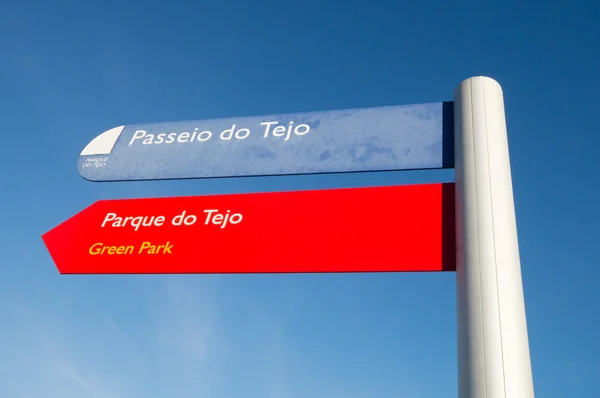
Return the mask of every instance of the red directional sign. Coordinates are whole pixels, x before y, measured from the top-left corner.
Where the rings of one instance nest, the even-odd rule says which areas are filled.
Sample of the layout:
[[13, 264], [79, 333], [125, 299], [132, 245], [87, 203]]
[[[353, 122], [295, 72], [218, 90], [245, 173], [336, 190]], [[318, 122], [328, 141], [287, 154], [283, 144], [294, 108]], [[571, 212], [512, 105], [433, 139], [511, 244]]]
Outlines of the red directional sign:
[[454, 205], [453, 184], [427, 184], [421, 185], [202, 196], [99, 201], [43, 235], [43, 239], [61, 274], [221, 273], [375, 272], [390, 271], [451, 271], [455, 270], [454, 249]]

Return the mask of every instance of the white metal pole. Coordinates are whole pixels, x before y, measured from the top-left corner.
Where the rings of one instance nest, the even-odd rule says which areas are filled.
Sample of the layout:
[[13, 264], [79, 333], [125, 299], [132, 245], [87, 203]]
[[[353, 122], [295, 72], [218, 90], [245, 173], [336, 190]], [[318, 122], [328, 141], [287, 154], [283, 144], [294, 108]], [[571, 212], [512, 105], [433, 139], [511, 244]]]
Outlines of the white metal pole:
[[459, 398], [533, 398], [534, 394], [519, 253], [503, 96], [501, 87], [495, 80], [485, 77], [472, 77], [462, 82], [456, 89], [454, 95], [456, 209], [458, 364]]

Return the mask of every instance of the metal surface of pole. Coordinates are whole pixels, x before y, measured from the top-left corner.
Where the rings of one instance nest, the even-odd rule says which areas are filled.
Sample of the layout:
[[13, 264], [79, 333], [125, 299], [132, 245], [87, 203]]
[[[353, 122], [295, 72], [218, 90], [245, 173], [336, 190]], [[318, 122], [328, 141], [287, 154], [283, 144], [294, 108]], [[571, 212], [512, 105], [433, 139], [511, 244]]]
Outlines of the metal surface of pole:
[[501, 87], [495, 80], [485, 77], [472, 77], [462, 82], [456, 89], [454, 95], [456, 197], [457, 279], [458, 371], [459, 398], [533, 398], [534, 394], [520, 262], [503, 96]]

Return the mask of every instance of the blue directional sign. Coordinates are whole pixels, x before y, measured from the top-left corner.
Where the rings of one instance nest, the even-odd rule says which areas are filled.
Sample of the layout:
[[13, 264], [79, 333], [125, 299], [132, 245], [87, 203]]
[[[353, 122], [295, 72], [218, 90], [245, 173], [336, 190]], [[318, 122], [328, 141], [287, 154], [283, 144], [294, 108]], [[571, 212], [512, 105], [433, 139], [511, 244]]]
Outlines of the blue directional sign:
[[453, 168], [452, 102], [304, 113], [174, 122], [126, 125], [113, 128], [99, 135], [84, 148], [79, 157], [77, 167], [81, 176], [90, 181], [122, 181], [279, 175]]

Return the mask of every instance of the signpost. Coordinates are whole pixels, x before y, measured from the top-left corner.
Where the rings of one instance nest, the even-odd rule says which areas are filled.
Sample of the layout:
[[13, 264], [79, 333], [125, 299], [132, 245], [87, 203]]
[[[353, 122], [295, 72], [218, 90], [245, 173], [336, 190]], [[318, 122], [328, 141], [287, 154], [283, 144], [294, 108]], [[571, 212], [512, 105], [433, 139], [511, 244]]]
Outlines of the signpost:
[[455, 123], [457, 254], [457, 287], [459, 398], [533, 398], [534, 394], [521, 274], [503, 96], [502, 89], [496, 81], [482, 76], [464, 80], [455, 90]]
[[205, 196], [100, 201], [45, 234], [43, 238], [60, 272], [64, 274], [186, 273], [378, 272], [383, 271], [454, 271], [454, 234], [453, 184], [422, 185]]
[[179, 122], [129, 125], [117, 127], [100, 134], [84, 148], [79, 157], [77, 167], [81, 176], [92, 181], [119, 181], [254, 176], [446, 168], [453, 168], [452, 103], [432, 103], [428, 104], [319, 112]]
[[456, 184], [444, 184], [174, 198], [100, 201], [42, 236], [61, 273], [194, 273], [456, 271], [457, 289], [459, 398], [534, 398], [502, 89], [495, 80], [475, 76], [462, 82], [456, 89], [453, 102], [270, 116], [121, 126], [102, 133], [83, 149], [76, 165], [81, 176], [92, 181], [120, 181], [426, 169], [455, 168]]

